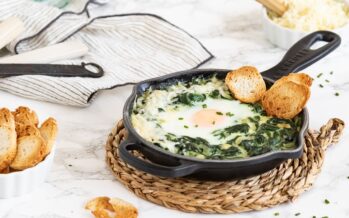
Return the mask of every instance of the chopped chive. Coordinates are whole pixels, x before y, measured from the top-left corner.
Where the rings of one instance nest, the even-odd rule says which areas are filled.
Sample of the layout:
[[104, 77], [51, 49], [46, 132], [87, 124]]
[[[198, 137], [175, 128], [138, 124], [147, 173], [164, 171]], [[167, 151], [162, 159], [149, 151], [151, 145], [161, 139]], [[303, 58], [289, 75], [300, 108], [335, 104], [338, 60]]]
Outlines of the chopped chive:
[[281, 214], [279, 212], [275, 212], [274, 215], [275, 216], [279, 216]]
[[325, 87], [321, 84], [319, 84], [319, 87], [321, 88]]
[[184, 128], [189, 128], [189, 126], [185, 125], [184, 124]]
[[330, 201], [327, 199], [325, 199], [324, 202], [326, 204], [330, 204]]
[[349, 176], [347, 176], [347, 179], [349, 179]]
[[316, 216], [312, 216], [312, 218], [316, 218]]
[[324, 216], [321, 218], [330, 218], [328, 216]]
[[183, 120], [184, 118], [183, 117], [179, 117], [178, 120]]
[[231, 116], [229, 117], [234, 116], [234, 114], [230, 112], [228, 112], [227, 111], [226, 116]]
[[328, 83], [329, 83], [331, 82], [327, 79], [324, 80]]
[[216, 112], [217, 115], [223, 115], [223, 113], [221, 112]]
[[160, 112], [164, 112], [165, 110], [162, 108], [158, 108], [159, 113]]
[[207, 108], [207, 104], [203, 104], [202, 107], [203, 108]]
[[330, 75], [333, 75], [333, 71], [332, 72], [331, 70]]
[[324, 73], [319, 73], [317, 76], [317, 78], [320, 78], [323, 74]]
[[296, 213], [293, 215], [298, 216], [302, 213], [297, 212], [299, 213]]
[[337, 92], [336, 91], [335, 96], [339, 96], [339, 93]]

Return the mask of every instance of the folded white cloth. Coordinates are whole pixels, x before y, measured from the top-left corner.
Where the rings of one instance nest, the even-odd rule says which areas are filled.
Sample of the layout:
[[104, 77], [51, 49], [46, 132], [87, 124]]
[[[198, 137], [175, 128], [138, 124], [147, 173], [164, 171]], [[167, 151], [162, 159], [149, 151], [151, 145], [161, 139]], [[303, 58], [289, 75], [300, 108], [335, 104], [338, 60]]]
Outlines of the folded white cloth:
[[43, 76], [22, 76], [0, 79], [0, 89], [5, 90], [14, 94], [34, 99], [76, 106], [87, 106], [99, 90], [107, 89], [163, 75], [174, 72], [197, 67], [212, 58], [211, 53], [196, 39], [185, 31], [156, 15], [139, 13], [133, 14], [122, 14], [99, 17], [89, 17], [88, 7], [81, 13], [72, 13], [27, 0], [8, 0], [0, 2], [0, 21], [14, 15], [20, 18], [25, 22], [26, 31], [16, 40], [6, 47], [13, 53], [20, 53], [54, 44], [62, 41], [79, 39], [89, 47], [89, 53], [80, 59], [62, 61], [58, 64], [81, 64], [81, 62], [91, 62], [99, 64], [106, 72], [105, 76], [98, 78], [70, 78]]

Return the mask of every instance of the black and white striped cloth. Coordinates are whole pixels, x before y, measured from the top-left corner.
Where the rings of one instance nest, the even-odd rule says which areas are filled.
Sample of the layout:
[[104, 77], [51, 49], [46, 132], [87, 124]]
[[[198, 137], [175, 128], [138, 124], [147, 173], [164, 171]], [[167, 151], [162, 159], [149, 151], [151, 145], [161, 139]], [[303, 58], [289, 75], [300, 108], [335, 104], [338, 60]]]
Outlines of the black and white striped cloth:
[[89, 17], [88, 6], [79, 13], [64, 12], [59, 9], [26, 0], [8, 0], [0, 2], [0, 20], [16, 15], [24, 21], [26, 29], [25, 33], [7, 47], [13, 53], [19, 53], [35, 49], [67, 40], [81, 39], [89, 48], [89, 53], [81, 59], [61, 61], [60, 64], [81, 64], [81, 62], [96, 62], [104, 68], [106, 75], [99, 79], [87, 78], [61, 78], [45, 76], [22, 76], [0, 79], [0, 89], [5, 90], [14, 94], [34, 99], [62, 104], [78, 106], [87, 106], [99, 90], [107, 89], [178, 71], [197, 67], [211, 59], [212, 55], [200, 42], [191, 35], [160, 17], [150, 14], [123, 14], [98, 17]]

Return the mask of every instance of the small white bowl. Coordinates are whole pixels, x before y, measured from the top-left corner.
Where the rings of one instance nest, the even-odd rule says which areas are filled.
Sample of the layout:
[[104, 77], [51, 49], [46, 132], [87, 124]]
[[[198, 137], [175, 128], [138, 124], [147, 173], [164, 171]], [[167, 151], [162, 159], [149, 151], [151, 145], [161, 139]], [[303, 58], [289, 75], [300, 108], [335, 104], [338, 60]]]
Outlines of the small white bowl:
[[41, 162], [37, 165], [31, 168], [26, 169], [22, 171], [14, 172], [6, 174], [0, 174], [0, 199], [15, 197], [21, 196], [29, 193], [35, 190], [42, 185], [45, 179], [51, 168], [53, 161], [54, 157], [55, 149], [53, 148], [50, 154]]
[[[265, 34], [269, 41], [274, 44], [284, 49], [288, 49], [298, 41], [302, 38], [312, 32], [303, 32], [296, 30], [286, 28], [278, 24], [271, 20], [267, 13], [267, 9], [263, 8], [262, 15], [262, 21]], [[349, 40], [349, 26], [348, 24], [343, 27], [333, 30], [329, 30], [338, 34], [339, 34], [342, 40], [342, 44], [346, 44]]]

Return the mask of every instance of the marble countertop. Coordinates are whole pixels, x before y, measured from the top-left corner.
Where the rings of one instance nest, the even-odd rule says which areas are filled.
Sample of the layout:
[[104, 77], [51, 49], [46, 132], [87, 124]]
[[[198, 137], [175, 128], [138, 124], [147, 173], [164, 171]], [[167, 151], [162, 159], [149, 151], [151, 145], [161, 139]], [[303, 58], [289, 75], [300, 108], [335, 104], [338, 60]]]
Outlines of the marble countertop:
[[[84, 204], [92, 197], [105, 195], [118, 197], [133, 203], [139, 210], [139, 218], [174, 218], [181, 217], [185, 218], [206, 217], [210, 218], [227, 217], [241, 218], [254, 217], [259, 218], [274, 217], [273, 213], [278, 212], [280, 217], [295, 217], [294, 213], [301, 213], [298, 217], [309, 218], [313, 216], [320, 217], [340, 218], [349, 217], [349, 206], [347, 202], [349, 194], [349, 135], [346, 129], [341, 142], [327, 151], [322, 171], [312, 189], [300, 196], [295, 202], [286, 204], [262, 211], [235, 215], [214, 215], [188, 214], [164, 208], [138, 198], [114, 179], [106, 165], [104, 147], [107, 136], [114, 125], [121, 117], [123, 104], [131, 91], [131, 85], [102, 92], [89, 108], [76, 108], [25, 99], [0, 91], [1, 100], [0, 107], [14, 108], [20, 105], [26, 105], [36, 110], [42, 119], [52, 115], [58, 120], [60, 128], [59, 136], [56, 145], [56, 155], [52, 170], [43, 186], [32, 194], [18, 198], [0, 200], [0, 218], [85, 218], [92, 217], [89, 212], [84, 210]], [[267, 41], [263, 33], [260, 20], [260, 7], [255, 1], [249, 0], [178, 0], [174, 1], [156, 0], [118, 0], [103, 8], [98, 8], [96, 13], [148, 12], [158, 14], [193, 34], [215, 55], [215, 59], [206, 64], [202, 68], [235, 68], [246, 64], [257, 66], [261, 71], [274, 65], [280, 60], [285, 51], [276, 47]], [[338, 117], [349, 123], [349, 77], [348, 66], [349, 46], [342, 45], [338, 50], [304, 71], [315, 78], [311, 98], [308, 104], [310, 115], [310, 128], [317, 129], [333, 117]], [[320, 73], [324, 73], [320, 79], [315, 77]], [[325, 199], [329, 200], [331, 204], [324, 204]], [[319, 87], [320, 82], [325, 88]], [[326, 84], [325, 79], [331, 80]], [[340, 95], [334, 96], [337, 91]], [[333, 75], [328, 74], [333, 70]]]

